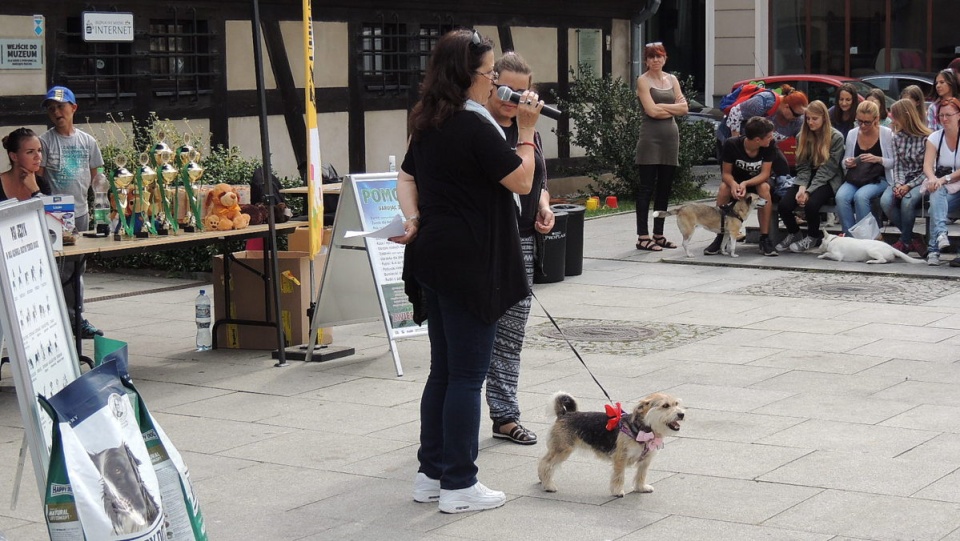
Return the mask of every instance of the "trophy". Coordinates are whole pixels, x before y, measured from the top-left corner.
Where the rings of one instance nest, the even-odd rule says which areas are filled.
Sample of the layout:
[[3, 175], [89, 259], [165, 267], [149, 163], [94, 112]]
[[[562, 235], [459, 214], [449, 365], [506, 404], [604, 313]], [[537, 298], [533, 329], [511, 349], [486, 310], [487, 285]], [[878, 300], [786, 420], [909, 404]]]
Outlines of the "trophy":
[[152, 222], [152, 199], [153, 190], [156, 186], [158, 174], [149, 164], [151, 156], [144, 152], [140, 156], [140, 167], [137, 172], [136, 177], [137, 196], [135, 200], [134, 214], [135, 218], [134, 222], [137, 227], [137, 219], [140, 222], [135, 233], [136, 238], [147, 238], [150, 233], [157, 233]]
[[202, 229], [201, 213], [197, 181], [202, 177], [204, 170], [197, 162], [200, 155], [196, 149], [185, 143], [188, 148], [185, 152], [184, 146], [180, 148], [181, 170], [181, 179], [186, 191], [188, 206], [185, 217], [181, 221], [184, 231], [194, 231], [198, 228]]
[[176, 167], [170, 163], [174, 158], [173, 151], [168, 148], [154, 154], [158, 164], [158, 172], [163, 185], [159, 191], [161, 202], [161, 208], [157, 218], [158, 230], [158, 234], [167, 236], [172, 228], [175, 235], [178, 231], [178, 226], [175, 218], [178, 207], [178, 202], [175, 196], [172, 211], [174, 219], [170, 221], [171, 211], [171, 207], [168, 195], [168, 187], [175, 186], [180, 174]]
[[[129, 198], [128, 190], [134, 179], [134, 174], [125, 168], [126, 162], [126, 156], [119, 155], [114, 158], [114, 162], [116, 169], [111, 172], [111, 188], [117, 208], [118, 216], [118, 221], [122, 228], [122, 235], [128, 237], [133, 236], [132, 223], [128, 223], [127, 218], [127, 210]], [[121, 231], [119, 228], [115, 233], [114, 240], [121, 240]]]

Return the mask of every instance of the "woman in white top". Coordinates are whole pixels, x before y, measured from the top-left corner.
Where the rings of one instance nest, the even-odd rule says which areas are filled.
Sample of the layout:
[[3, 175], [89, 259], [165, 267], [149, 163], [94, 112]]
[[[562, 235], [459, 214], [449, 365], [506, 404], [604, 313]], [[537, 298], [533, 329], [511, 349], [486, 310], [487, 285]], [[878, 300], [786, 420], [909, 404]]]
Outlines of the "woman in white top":
[[[960, 101], [952, 96], [941, 101], [938, 112], [938, 120], [942, 128], [930, 135], [926, 143], [923, 169], [927, 180], [924, 187], [930, 194], [930, 234], [929, 251], [927, 261], [929, 265], [940, 265], [940, 251], [950, 245], [946, 229], [946, 223], [949, 212], [960, 206], [960, 174], [958, 170], [960, 159], [958, 155], [958, 138], [960, 130]], [[960, 266], [960, 262], [955, 264], [951, 260], [951, 266]]]
[[873, 200], [879, 198], [888, 187], [894, 184], [892, 171], [894, 163], [893, 134], [890, 129], [879, 125], [879, 109], [872, 101], [862, 101], [857, 108], [855, 126], [847, 135], [843, 162], [844, 182], [837, 191], [835, 198], [838, 213], [840, 216], [843, 233], [848, 234], [851, 227], [870, 213]]

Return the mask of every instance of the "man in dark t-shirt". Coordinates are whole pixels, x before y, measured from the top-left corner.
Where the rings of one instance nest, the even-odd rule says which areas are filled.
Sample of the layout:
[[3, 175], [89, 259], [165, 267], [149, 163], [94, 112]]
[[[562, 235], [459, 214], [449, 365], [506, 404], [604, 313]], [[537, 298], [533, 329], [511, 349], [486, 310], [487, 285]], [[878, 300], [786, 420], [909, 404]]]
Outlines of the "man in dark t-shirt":
[[[776, 256], [777, 253], [768, 235], [773, 215], [772, 195], [768, 181], [777, 150], [773, 143], [774, 124], [764, 117], [752, 117], [744, 125], [744, 135], [728, 138], [723, 144], [721, 152], [722, 182], [717, 195], [717, 205], [722, 206], [734, 199], [739, 200], [749, 192], [758, 194], [767, 203], [759, 211], [760, 240], [759, 244], [760, 252], [766, 256]], [[718, 234], [713, 243], [703, 251], [705, 255], [714, 255], [719, 253], [723, 236]]]

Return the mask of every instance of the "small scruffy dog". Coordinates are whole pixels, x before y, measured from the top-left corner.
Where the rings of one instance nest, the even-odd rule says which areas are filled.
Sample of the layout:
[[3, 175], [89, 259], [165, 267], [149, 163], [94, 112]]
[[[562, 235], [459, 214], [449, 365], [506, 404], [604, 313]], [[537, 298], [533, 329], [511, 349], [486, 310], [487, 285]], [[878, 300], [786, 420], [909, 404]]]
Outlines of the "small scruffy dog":
[[654, 488], [646, 483], [646, 474], [658, 449], [662, 447], [664, 434], [680, 431], [680, 421], [684, 419], [685, 413], [678, 399], [662, 393], [655, 393], [643, 398], [630, 414], [625, 414], [617, 403], [616, 407], [607, 406], [607, 412], [578, 412], [575, 399], [567, 393], [559, 392], [553, 396], [552, 404], [557, 419], [551, 430], [547, 443], [547, 454], [539, 461], [538, 474], [544, 490], [548, 492], [558, 491], [553, 479], [555, 469], [570, 456], [577, 447], [592, 449], [599, 457], [613, 462], [613, 471], [610, 483], [610, 491], [613, 496], [624, 497], [624, 473], [628, 465], [637, 464], [637, 470], [634, 480], [634, 491], [644, 493], [653, 492]]

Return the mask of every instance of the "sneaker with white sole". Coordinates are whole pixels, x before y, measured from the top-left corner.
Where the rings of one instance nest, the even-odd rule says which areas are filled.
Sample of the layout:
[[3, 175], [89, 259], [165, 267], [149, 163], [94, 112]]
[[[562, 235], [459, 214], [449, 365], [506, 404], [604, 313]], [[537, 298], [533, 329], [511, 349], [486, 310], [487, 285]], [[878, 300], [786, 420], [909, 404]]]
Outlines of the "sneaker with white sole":
[[940, 254], [937, 252], [929, 252], [926, 261], [929, 266], [940, 266]]
[[422, 472], [418, 472], [415, 478], [413, 492], [413, 497], [416, 502], [423, 503], [435, 503], [439, 501], [441, 492], [439, 480], [432, 479]]
[[778, 252], [782, 252], [787, 250], [792, 244], [798, 242], [803, 238], [803, 234], [799, 231], [793, 233], [788, 233], [781, 242], [777, 244], [775, 248]]
[[950, 246], [950, 242], [948, 236], [946, 232], [941, 232], [937, 237], [937, 242], [938, 248], [942, 251]]
[[823, 239], [815, 238], [810, 236], [806, 236], [798, 241], [791, 244], [789, 248], [792, 253], [801, 253], [821, 245]]
[[446, 513], [457, 513], [486, 510], [497, 508], [505, 504], [507, 498], [503, 492], [490, 489], [478, 482], [474, 485], [463, 489], [449, 490], [441, 489], [439, 499], [439, 511]]

